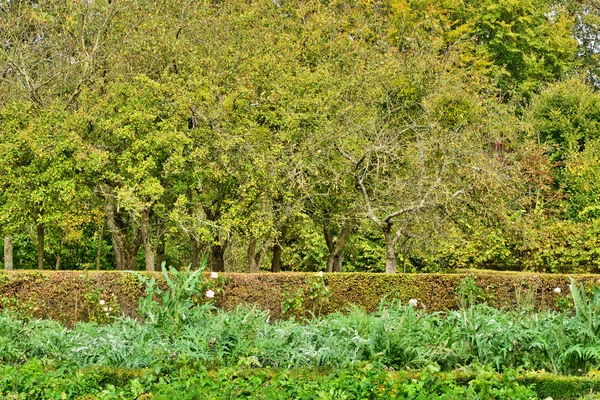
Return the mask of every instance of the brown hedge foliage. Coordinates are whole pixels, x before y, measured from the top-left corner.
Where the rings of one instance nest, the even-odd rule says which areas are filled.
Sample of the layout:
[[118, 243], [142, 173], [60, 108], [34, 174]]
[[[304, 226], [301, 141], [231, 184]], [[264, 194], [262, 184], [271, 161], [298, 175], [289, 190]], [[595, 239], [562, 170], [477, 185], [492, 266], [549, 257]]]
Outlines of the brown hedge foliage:
[[[519, 298], [529, 294], [538, 309], [555, 308], [567, 303], [569, 296], [569, 275], [530, 273], [504, 273], [484, 271], [467, 271], [454, 274], [388, 274], [356, 273], [325, 274], [324, 281], [331, 292], [329, 300], [321, 306], [321, 313], [329, 313], [346, 309], [351, 303], [373, 312], [384, 297], [405, 302], [414, 298], [428, 311], [455, 309], [459, 306], [457, 288], [462, 280], [469, 277], [474, 280], [481, 293], [479, 300], [495, 307], [515, 307]], [[136, 317], [139, 298], [144, 292], [136, 277], [129, 272], [105, 271], [53, 271], [19, 270], [0, 273], [0, 308], [9, 308], [37, 318], [51, 318], [70, 325], [78, 321], [96, 320], [102, 322], [104, 315], [99, 299], [114, 307], [114, 312]], [[306, 287], [308, 279], [316, 274], [306, 273], [265, 273], [251, 274], [229, 273], [223, 275], [222, 288], [215, 300], [216, 306], [229, 310], [243, 304], [254, 304], [263, 309], [270, 311], [272, 318], [282, 318], [282, 302], [286, 296], [294, 296], [298, 289]], [[600, 275], [575, 275], [575, 279], [588, 285], [600, 283]], [[166, 286], [161, 273], [154, 273], [155, 277], [161, 286]], [[559, 295], [554, 290], [558, 287], [562, 288]]]

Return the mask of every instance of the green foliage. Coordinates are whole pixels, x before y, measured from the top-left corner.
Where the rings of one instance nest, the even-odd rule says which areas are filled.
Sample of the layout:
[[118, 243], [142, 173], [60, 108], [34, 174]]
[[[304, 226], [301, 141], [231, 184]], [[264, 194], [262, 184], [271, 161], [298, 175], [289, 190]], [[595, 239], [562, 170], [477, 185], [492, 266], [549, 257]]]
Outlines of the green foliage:
[[357, 234], [350, 238], [346, 251], [344, 267], [344, 272], [385, 272], [385, 267], [381, 261], [385, 256], [385, 246], [381, 238], [373, 232], [361, 230], [361, 234]]
[[570, 288], [575, 310], [576, 316], [586, 322], [588, 327], [586, 333], [594, 336], [599, 333], [600, 325], [600, 288], [595, 285], [591, 288], [591, 292], [589, 298], [586, 295], [586, 289], [582, 284], [578, 284], [572, 277], [571, 279]]
[[[515, 290], [516, 310], [525, 313], [529, 313], [533, 312], [536, 308], [538, 300], [537, 297], [537, 292], [538, 288], [536, 284], [531, 285], [527, 285], [523, 281]], [[567, 308], [570, 309], [570, 307], [562, 308], [556, 303], [557, 308], [562, 311], [566, 311]], [[568, 297], [559, 297], [560, 300], [564, 300], [568, 299]]]
[[0, 307], [2, 310], [6, 310], [21, 318], [28, 318], [37, 310], [36, 302], [32, 299], [26, 301], [22, 301], [13, 297], [0, 297]]
[[[396, 301], [382, 302], [378, 312], [370, 314], [355, 306], [347, 312], [297, 321], [271, 321], [266, 312], [253, 308], [239, 307], [231, 313], [190, 306], [181, 311], [177, 330], [153, 323], [149, 317], [144, 323], [125, 318], [115, 319], [106, 324], [82, 323], [69, 330], [52, 321], [19, 319], [7, 311], [0, 314], [0, 391], [15, 398], [75, 398], [86, 395], [98, 398], [143, 398], [150, 395], [160, 398], [194, 398], [207, 396], [285, 398], [400, 398], [532, 399], [539, 395], [560, 399], [599, 389], [597, 371], [600, 367], [598, 322], [600, 289], [592, 287], [588, 296], [585, 289], [572, 279], [570, 286], [575, 307], [574, 312], [542, 312], [498, 310], [476, 303], [480, 293], [472, 277], [466, 277], [458, 290], [464, 298], [465, 307], [458, 312], [426, 313], [421, 309]], [[199, 276], [190, 271], [171, 272], [168, 290], [188, 306], [199, 285]], [[310, 293], [317, 299], [324, 282], [315, 278]], [[164, 323], [175, 321], [176, 310], [164, 312]], [[183, 287], [189, 289], [186, 294], [177, 291]]]
[[287, 292], [283, 292], [283, 299], [281, 305], [283, 315], [292, 317], [310, 315], [314, 316], [320, 314], [324, 304], [328, 302], [332, 291], [326, 286], [322, 272], [315, 275], [309, 275], [305, 286], [297, 289], [296, 292], [291, 293]]
[[[165, 330], [177, 333], [186, 320], [193, 315], [198, 315], [198, 310], [191, 310], [203, 303], [200, 314], [209, 311], [212, 307], [210, 302], [203, 302], [204, 297], [211, 299], [219, 292], [218, 280], [223, 278], [203, 279], [203, 274], [206, 263], [205, 258], [200, 267], [192, 272], [189, 267], [180, 271], [172, 267], [166, 268], [165, 263], [160, 267], [167, 286], [164, 290], [159, 287], [154, 277], [149, 278], [138, 273], [132, 272], [145, 287], [145, 297], [140, 297], [139, 312], [147, 324], [158, 326]], [[158, 302], [155, 297], [159, 298]]]
[[563, 375], [581, 375], [600, 368], [598, 321], [596, 300], [586, 300], [577, 288], [573, 291], [577, 312], [541, 312], [497, 310], [485, 305], [473, 305], [458, 311], [427, 313], [420, 307], [405, 305], [396, 300], [382, 303], [378, 312], [370, 314], [355, 306], [344, 314], [338, 313], [312, 319], [271, 321], [268, 313], [255, 308], [239, 307], [229, 312], [219, 310], [211, 312], [209, 306], [191, 307], [180, 311], [179, 325], [171, 328], [165, 324], [175, 324], [176, 310], [163, 311], [163, 325], [154, 324], [149, 318], [142, 324], [130, 319], [116, 319], [107, 324], [81, 323], [69, 330], [54, 322], [41, 320], [20, 320], [8, 313], [0, 314], [0, 361], [11, 364], [23, 362], [33, 358], [48, 359], [75, 364], [82, 367], [95, 365], [146, 368], [164, 365], [190, 366], [200, 364], [212, 367], [233, 367], [240, 366], [286, 368], [344, 368], [366, 362], [375, 362], [396, 370], [419, 369], [431, 366], [443, 371], [451, 371], [464, 366], [481, 366], [497, 372], [521, 368], [530, 371], [544, 370]]
[[458, 298], [459, 307], [463, 310], [474, 306], [481, 303], [484, 299], [484, 293], [483, 289], [476, 284], [474, 277], [470, 276], [462, 279], [458, 285], [456, 289], [456, 293]]
[[98, 367], [83, 369], [67, 364], [56, 364], [48, 361], [33, 360], [20, 367], [4, 367], [0, 375], [0, 391], [11, 399], [79, 398], [116, 399], [226, 398], [313, 399], [419, 399], [423, 398], [450, 399], [454, 398], [483, 399], [535, 399], [535, 391], [517, 382], [512, 373], [501, 379], [491, 374], [481, 374], [462, 384], [457, 383], [452, 375], [441, 375], [427, 371], [422, 374], [395, 374], [376, 364], [364, 363], [339, 371], [328, 371], [309, 369], [277, 370], [265, 369], [225, 368], [213, 371], [200, 366], [182, 368], [161, 376], [159, 371], [151, 370], [113, 369]]
[[103, 294], [99, 289], [95, 288], [84, 293], [83, 298], [86, 304], [86, 308], [88, 309], [88, 317], [89, 321], [94, 321], [100, 323], [105, 323], [114, 318], [120, 315], [120, 305], [115, 296], [104, 296]]
[[[470, 255], [479, 263], [511, 264], [520, 258], [509, 228], [498, 226], [494, 247], [479, 246], [470, 227], [489, 226], [521, 209], [524, 180], [517, 172], [528, 151], [521, 138], [530, 135], [558, 146], [594, 132], [594, 95], [584, 84], [562, 78], [593, 69], [597, 11], [592, 5], [549, 1], [482, 0], [466, 2], [406, 0], [341, 2], [305, 1], [206, 2], [136, 1], [66, 3], [53, 0], [41, 7], [35, 2], [4, 2], [0, 8], [0, 30], [7, 42], [0, 49], [0, 216], [1, 234], [15, 237], [15, 264], [22, 269], [36, 266], [36, 238], [40, 235], [40, 260], [71, 269], [91, 269], [99, 262], [101, 269], [158, 269], [163, 245], [168, 265], [197, 265], [203, 254], [210, 253], [211, 267], [239, 271], [266, 269], [274, 246], [283, 246], [283, 269], [319, 272], [331, 254], [343, 255], [346, 271], [383, 271], [386, 241], [408, 271], [446, 269], [447, 254], [437, 258], [439, 248], [463, 240], [476, 242]], [[583, 185], [595, 176], [593, 162], [580, 180], [565, 175], [562, 183], [572, 202], [568, 215], [594, 216], [596, 188]], [[573, 171], [597, 155], [568, 158]], [[356, 177], [361, 177], [373, 208], [369, 211]], [[396, 229], [390, 240], [381, 228], [392, 221]], [[372, 216], [397, 213], [379, 225]], [[343, 226], [350, 234], [340, 241]], [[521, 128], [523, 114], [530, 126]]]
[[[5, 310], [0, 316], [0, 393], [11, 398], [97, 398], [101, 399], [239, 397], [275, 398], [372, 399], [466, 398], [471, 399], [531, 399], [548, 396], [561, 400], [597, 391], [600, 386], [597, 372], [600, 368], [600, 355], [597, 350], [600, 344], [600, 290], [596, 286], [586, 289], [572, 278], [570, 286], [575, 309], [564, 312], [496, 309], [480, 304], [482, 290], [471, 275], [464, 278], [457, 288], [465, 306], [459, 311], [429, 313], [396, 300], [382, 302], [377, 312], [369, 314], [358, 307], [351, 307], [347, 312], [297, 321], [271, 321], [267, 313], [256, 308], [240, 307], [228, 312], [192, 306], [194, 296], [207, 285], [195, 271], [171, 271], [166, 290], [156, 293], [156, 282], [146, 278], [146, 288], [168, 304], [176, 298], [187, 306], [184, 310], [165, 310], [163, 323], [179, 322], [177, 330], [168, 329], [148, 318], [143, 322], [118, 317], [105, 324], [81, 323], [70, 329], [52, 321], [35, 319], [23, 320]], [[307, 299], [323, 297], [324, 282], [318, 274], [307, 286]]]
[[[562, 77], [571, 67], [575, 57], [576, 43], [570, 35], [572, 21], [562, 8], [550, 2], [518, 1], [507, 0], [498, 2], [479, 2], [480, 12], [475, 19], [474, 29], [478, 42], [485, 44], [476, 48], [476, 52], [490, 63], [488, 72], [497, 79], [500, 87], [506, 92], [515, 91], [520, 94], [530, 94], [538, 88], [541, 82], [551, 82]], [[552, 18], [548, 18], [547, 13], [553, 13]]]
[[63, 363], [57, 363], [52, 360], [40, 360], [34, 359], [18, 367], [4, 366], [0, 373], [0, 392], [9, 399], [85, 399], [89, 398], [102, 399], [132, 399], [137, 398], [144, 393], [144, 387], [148, 387], [156, 377], [146, 371], [104, 368], [97, 368], [79, 369], [75, 366]]
[[[436, 259], [452, 267], [463, 267], [499, 270], [515, 270], [557, 273], [595, 273], [600, 268], [599, 235], [599, 220], [577, 221], [556, 219], [543, 219], [538, 216], [522, 216], [512, 222], [511, 232], [503, 232], [499, 230], [482, 229], [465, 238], [458, 244], [450, 244], [439, 250]], [[587, 211], [592, 215], [595, 211], [590, 207]], [[518, 233], [512, 230], [519, 227]]]
[[518, 378], [518, 382], [523, 385], [533, 385], [535, 390], [540, 398], [552, 397], [554, 399], [574, 399], [589, 400], [596, 399], [600, 390], [600, 383], [596, 374], [592, 374], [583, 377], [577, 376], [557, 376], [543, 371], [535, 373], [527, 373]]
[[[211, 268], [235, 271], [263, 271], [281, 245], [283, 270], [320, 271], [332, 253], [344, 259], [343, 271], [379, 272], [385, 270], [386, 250], [399, 253], [387, 259], [397, 261], [409, 271], [440, 271], [459, 266], [561, 271], [592, 270], [598, 267], [594, 234], [588, 234], [598, 215], [598, 81], [598, 6], [592, 1], [477, 0], [468, 2], [407, 0], [333, 2], [320, 0], [196, 2], [121, 0], [117, 2], [70, 3], [48, 0], [41, 9], [36, 2], [3, 2], [0, 8], [0, 31], [6, 43], [0, 49], [0, 234], [14, 236], [16, 266], [23, 269], [36, 267], [38, 250], [42, 263], [70, 269], [115, 268], [158, 270], [163, 247], [168, 265], [195, 265], [209, 252]], [[584, 225], [564, 226], [564, 219]]]
[[545, 89], [533, 100], [531, 108], [531, 118], [541, 141], [552, 145], [552, 159], [562, 159], [569, 154], [577, 154], [586, 148], [587, 144], [598, 138], [598, 127], [600, 123], [600, 96], [580, 80], [573, 79], [555, 84]]
[[299, 313], [303, 311], [304, 293], [304, 289], [298, 288], [295, 293], [285, 292], [283, 294], [283, 298], [281, 306], [282, 306], [282, 312], [284, 315], [290, 313]]

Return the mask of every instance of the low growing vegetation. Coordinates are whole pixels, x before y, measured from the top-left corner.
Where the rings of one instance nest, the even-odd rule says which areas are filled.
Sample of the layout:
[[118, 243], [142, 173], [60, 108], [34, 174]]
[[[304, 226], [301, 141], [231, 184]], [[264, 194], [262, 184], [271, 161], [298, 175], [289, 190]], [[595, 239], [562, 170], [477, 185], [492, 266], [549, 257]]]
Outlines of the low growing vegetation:
[[462, 308], [456, 311], [427, 313], [420, 302], [383, 301], [376, 312], [369, 313], [357, 307], [325, 316], [272, 321], [268, 313], [255, 307], [239, 307], [233, 311], [219, 310], [211, 303], [214, 292], [199, 280], [200, 273], [171, 270], [166, 290], [159, 290], [151, 279], [146, 281], [146, 296], [140, 300], [142, 321], [123, 316], [109, 316], [106, 324], [95, 322], [79, 323], [70, 329], [54, 321], [25, 319], [5, 311], [0, 314], [0, 361], [3, 365], [0, 381], [0, 391], [30, 398], [71, 398], [86, 394], [94, 398], [134, 398], [151, 393], [159, 398], [207, 398], [287, 398], [357, 399], [378, 398], [536, 398], [535, 383], [517, 377], [526, 372], [544, 371], [556, 375], [593, 377], [600, 368], [600, 292], [594, 288], [589, 294], [572, 280], [571, 286], [574, 308], [557, 311], [534, 312], [525, 299], [516, 310], [499, 310], [480, 303], [472, 281], [465, 280], [461, 288]]

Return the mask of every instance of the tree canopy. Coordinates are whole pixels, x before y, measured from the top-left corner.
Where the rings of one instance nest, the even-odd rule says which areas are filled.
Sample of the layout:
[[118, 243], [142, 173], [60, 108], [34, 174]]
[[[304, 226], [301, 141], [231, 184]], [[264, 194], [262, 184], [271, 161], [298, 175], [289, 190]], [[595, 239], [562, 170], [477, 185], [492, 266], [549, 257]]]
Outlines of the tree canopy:
[[[463, 266], [555, 270], [574, 264], [587, 271], [596, 270], [595, 240], [599, 187], [594, 183], [599, 172], [598, 9], [594, 2], [507, 0], [375, 0], [132, 1], [49, 1], [0, 1], [0, 231], [12, 245], [16, 268], [53, 268], [156, 269], [163, 263], [198, 266], [205, 255], [214, 271], [305, 270], [350, 271], [432, 271]], [[563, 239], [574, 235], [581, 239], [567, 244]]]

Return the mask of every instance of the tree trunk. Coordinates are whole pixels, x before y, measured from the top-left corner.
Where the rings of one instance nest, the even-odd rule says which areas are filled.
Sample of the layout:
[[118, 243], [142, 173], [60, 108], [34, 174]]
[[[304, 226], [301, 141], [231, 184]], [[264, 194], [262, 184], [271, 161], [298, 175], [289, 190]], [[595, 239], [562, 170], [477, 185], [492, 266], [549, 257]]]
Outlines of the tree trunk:
[[107, 215], [106, 213], [107, 224], [111, 233], [113, 248], [115, 254], [116, 266], [116, 270], [135, 270], [137, 254], [142, 243], [141, 235], [139, 230], [136, 231], [133, 240], [129, 244], [124, 233], [125, 229], [117, 219], [116, 214], [116, 208], [111, 199], [107, 199], [106, 207]]
[[329, 252], [327, 263], [327, 272], [341, 272], [342, 262], [342, 253], [346, 239], [347, 239], [352, 231], [352, 227], [349, 225], [343, 225], [340, 230], [337, 239], [334, 240], [332, 233], [325, 225], [324, 230], [324, 236]]
[[155, 271], [156, 265], [155, 258], [156, 260], [155, 253], [155, 249], [151, 242], [147, 241], [144, 241], [145, 266], [146, 271]]
[[256, 263], [257, 272], [259, 272], [263, 263], [265, 257], [268, 251], [269, 247], [269, 241], [267, 240], [268, 241], [264, 242], [258, 255]]
[[396, 241], [394, 240], [394, 236], [391, 231], [391, 225], [386, 225], [383, 230], [386, 247], [386, 262], [385, 273], [396, 273], [397, 267], [397, 262], [395, 254], [395, 249]]
[[165, 236], [164, 232], [161, 232], [156, 250], [156, 270], [159, 271], [161, 270], [162, 266], [165, 261]]
[[96, 270], [100, 270], [103, 247], [103, 241], [105, 225], [103, 222], [98, 233], [98, 244], [97, 248], [96, 265]]
[[271, 266], [271, 272], [281, 272], [282, 266], [281, 258], [283, 250], [282, 244], [284, 240], [287, 233], [287, 225], [283, 225], [277, 238], [273, 246], [273, 254]]
[[333, 272], [338, 272], [338, 273], [342, 272], [342, 262], [343, 258], [342, 254], [340, 254], [335, 257], [333, 265]]
[[144, 245], [145, 261], [145, 267], [146, 271], [155, 271], [155, 248], [152, 242], [150, 231], [150, 210], [144, 209], [141, 214], [140, 229]]
[[258, 268], [256, 258], [256, 251], [257, 239], [253, 237], [251, 237], [249, 243], [247, 251], [248, 272], [252, 273], [257, 272], [258, 272]]
[[59, 246], [58, 250], [57, 255], [55, 266], [55, 270], [59, 270], [61, 265], [62, 257], [62, 256], [63, 240], [59, 241]]
[[115, 257], [116, 265], [116, 270], [123, 270], [127, 269], [126, 266], [126, 260], [125, 262], [126, 255], [124, 239], [116, 220], [116, 214], [114, 205], [111, 201], [107, 199], [106, 208], [106, 216], [107, 224], [111, 233], [112, 241], [112, 246]]
[[223, 244], [215, 244], [211, 245], [211, 270], [214, 272], [225, 272], [225, 262], [224, 258], [226, 246], [227, 246], [227, 241]]
[[191, 235], [190, 234], [191, 246], [191, 269], [193, 270], [197, 270], [200, 266], [202, 259], [202, 247], [200, 243], [196, 238]]
[[10, 235], [5, 237], [4, 244], [4, 266], [6, 270], [13, 270], [14, 266], [13, 259], [13, 243], [12, 236]]
[[327, 264], [327, 272], [341, 272], [342, 261], [342, 257], [341, 253], [330, 253], [328, 257]]
[[137, 265], [137, 255], [141, 246], [141, 242], [136, 248], [135, 251], [131, 249], [126, 248], [124, 253], [123, 260], [123, 269], [126, 270], [135, 270]]
[[[216, 239], [217, 243], [212, 244], [210, 247], [210, 264], [212, 272], [225, 272], [225, 251], [228, 244], [228, 239], [220, 243], [220, 232], [217, 230]], [[217, 225], [221, 214], [221, 206], [220, 201], [214, 201], [211, 207], [203, 207], [203, 209], [207, 219]]]
[[271, 266], [271, 272], [276, 273], [281, 272], [281, 263], [282, 247], [279, 243], [275, 243], [273, 247], [273, 254]]
[[38, 223], [36, 229], [37, 227], [37, 241], [38, 239], [37, 248], [37, 263], [38, 269], [43, 270], [44, 268], [44, 252], [45, 234], [44, 223]]

